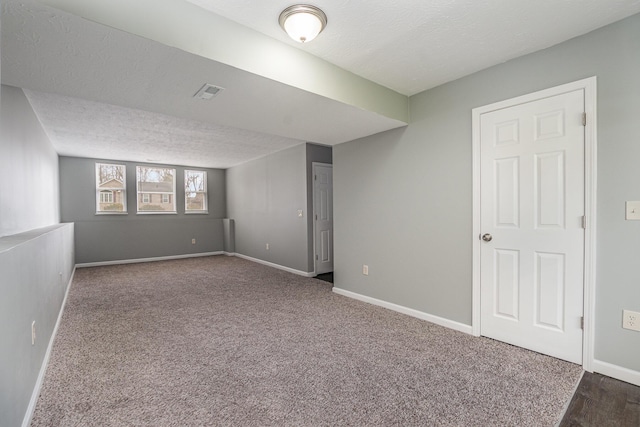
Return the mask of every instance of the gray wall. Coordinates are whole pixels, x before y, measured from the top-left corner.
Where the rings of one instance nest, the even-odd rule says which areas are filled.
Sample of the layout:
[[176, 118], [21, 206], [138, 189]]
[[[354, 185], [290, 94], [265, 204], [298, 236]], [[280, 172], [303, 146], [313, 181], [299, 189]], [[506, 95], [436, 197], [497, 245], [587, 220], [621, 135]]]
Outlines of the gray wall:
[[4, 85], [1, 90], [2, 112], [0, 150], [0, 236], [10, 235], [59, 222], [58, 157], [21, 89]]
[[306, 146], [306, 162], [307, 172], [306, 176], [307, 182], [307, 206], [305, 215], [307, 219], [308, 264], [307, 271], [311, 272], [315, 270], [314, 253], [313, 208], [313, 171], [312, 166], [313, 162], [320, 163], [332, 164], [332, 147], [308, 143]]
[[[640, 311], [640, 222], [624, 221], [625, 200], [640, 200], [640, 182], [637, 165], [640, 157], [640, 14], [542, 51], [519, 58], [411, 97], [410, 102], [411, 119], [409, 127], [334, 146], [335, 286], [470, 325], [472, 298], [472, 192], [471, 109], [476, 107], [595, 75], [598, 79], [598, 175], [597, 286], [595, 359], [640, 372], [640, 341], [638, 333], [621, 329], [621, 312], [623, 308]], [[361, 274], [362, 264], [369, 264], [369, 277]]]
[[[20, 426], [26, 414], [62, 304], [73, 269], [73, 224], [58, 225], [58, 158], [22, 91], [14, 87], [2, 86], [0, 112], [0, 231], [0, 270], [2, 277], [0, 281], [0, 423], [4, 426]], [[37, 336], [35, 345], [31, 345], [31, 323], [35, 319]]]
[[[176, 199], [177, 214], [136, 214], [136, 166], [144, 163], [126, 162], [67, 157], [60, 157], [61, 211], [62, 222], [75, 222], [76, 263], [87, 263], [182, 255], [222, 251], [224, 247], [224, 240], [222, 219], [226, 210], [225, 181], [224, 171], [218, 169], [188, 168], [186, 169], [207, 170], [208, 214], [184, 214], [184, 166], [160, 165], [176, 168]], [[128, 215], [96, 215], [95, 184], [95, 162], [125, 164], [127, 172], [127, 199]], [[193, 238], [197, 239], [195, 245], [191, 243]]]
[[[235, 252], [244, 255], [307, 273], [308, 269], [307, 202], [306, 144], [301, 144], [226, 170], [228, 217], [235, 220]], [[301, 219], [297, 214], [298, 209], [304, 210], [304, 215]], [[268, 242], [270, 249], [265, 250]]]

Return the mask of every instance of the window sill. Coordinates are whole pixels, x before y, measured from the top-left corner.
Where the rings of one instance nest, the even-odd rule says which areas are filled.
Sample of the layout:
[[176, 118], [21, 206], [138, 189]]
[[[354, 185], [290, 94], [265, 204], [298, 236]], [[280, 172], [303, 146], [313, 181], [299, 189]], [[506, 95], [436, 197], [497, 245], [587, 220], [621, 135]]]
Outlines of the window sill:
[[149, 212], [139, 211], [135, 213], [138, 215], [177, 215], [177, 212], [162, 212], [158, 211], [158, 212], [153, 211]]
[[210, 213], [207, 211], [184, 211], [185, 215], [206, 215]]

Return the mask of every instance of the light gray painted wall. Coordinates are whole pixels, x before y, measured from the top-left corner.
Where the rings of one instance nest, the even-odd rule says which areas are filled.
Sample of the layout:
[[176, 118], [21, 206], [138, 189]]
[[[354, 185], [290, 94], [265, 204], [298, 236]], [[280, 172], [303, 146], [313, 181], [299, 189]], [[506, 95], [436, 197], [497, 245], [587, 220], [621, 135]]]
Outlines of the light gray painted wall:
[[[76, 263], [86, 263], [193, 254], [222, 251], [224, 247], [224, 240], [222, 220], [226, 212], [225, 182], [224, 171], [219, 169], [185, 168], [196, 170], [207, 170], [209, 214], [184, 214], [184, 166], [159, 165], [176, 168], [176, 190], [177, 214], [136, 214], [136, 166], [143, 163], [125, 162], [67, 157], [60, 157], [61, 206], [61, 214], [63, 222], [74, 222], [76, 226]], [[127, 172], [127, 215], [96, 215], [95, 186], [95, 162], [125, 164]], [[192, 238], [196, 239], [196, 245], [191, 244]]]
[[[0, 424], [10, 427], [21, 425], [27, 411], [62, 304], [73, 269], [73, 224], [59, 225], [58, 182], [58, 158], [21, 89], [2, 85], [0, 114], [0, 235], [4, 235], [0, 240], [0, 379]], [[37, 337], [35, 345], [31, 346], [31, 323], [35, 319]]]
[[307, 224], [308, 230], [307, 234], [308, 248], [308, 264], [307, 271], [311, 272], [315, 270], [314, 253], [313, 207], [313, 170], [312, 166], [313, 162], [320, 163], [332, 164], [332, 147], [308, 143], [306, 151], [307, 177], [307, 205], [305, 215], [307, 219]]
[[[21, 425], [28, 409], [43, 363], [63, 302], [73, 270], [73, 224], [60, 224], [39, 229], [0, 239], [0, 269], [2, 276], [0, 283], [0, 375], [0, 425], [9, 427]], [[36, 339], [34, 346], [31, 342], [31, 322], [36, 321]]]
[[36, 228], [58, 223], [60, 218], [59, 209], [58, 170], [57, 161], [58, 157], [22, 90], [11, 86], [2, 85], [0, 98], [2, 102], [0, 150], [0, 236], [10, 235]]
[[[228, 217], [235, 221], [235, 249], [237, 253], [304, 272], [308, 271], [308, 251], [306, 210], [302, 218], [298, 217], [297, 210], [307, 208], [306, 157], [306, 144], [301, 144], [226, 170]], [[270, 249], [265, 250], [268, 242]]]
[[[595, 75], [598, 80], [598, 175], [597, 285], [595, 359], [640, 372], [640, 339], [638, 333], [621, 329], [622, 308], [640, 311], [640, 222], [624, 221], [625, 200], [640, 200], [640, 180], [637, 173], [640, 153], [640, 14], [545, 50], [516, 59], [414, 96], [410, 100], [411, 121], [409, 127], [334, 146], [335, 286], [470, 325], [472, 297], [472, 192], [471, 109], [480, 106]], [[361, 274], [362, 264], [369, 264], [369, 277]]]
[[223, 221], [224, 243], [224, 251], [228, 254], [235, 254], [235, 222], [233, 219], [225, 218]]

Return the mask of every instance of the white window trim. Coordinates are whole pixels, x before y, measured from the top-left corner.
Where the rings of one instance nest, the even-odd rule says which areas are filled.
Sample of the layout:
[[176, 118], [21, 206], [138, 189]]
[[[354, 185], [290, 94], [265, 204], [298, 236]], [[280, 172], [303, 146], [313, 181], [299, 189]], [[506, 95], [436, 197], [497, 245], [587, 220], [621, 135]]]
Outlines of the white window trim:
[[[208, 175], [207, 171], [200, 170], [184, 169], [184, 181], [185, 199], [184, 197], [185, 214], [208, 214], [208, 190], [207, 185]], [[202, 191], [193, 191], [186, 189], [187, 175], [189, 172], [196, 173], [200, 173], [204, 174], [203, 184], [204, 190]], [[188, 209], [188, 193], [203, 194], [204, 209]]]
[[[96, 215], [124, 215], [128, 214], [127, 207], [127, 187], [126, 178], [127, 170], [126, 165], [122, 164], [101, 162], [95, 162], [94, 175], [96, 194]], [[99, 177], [98, 171], [100, 165], [104, 165], [115, 166], [123, 168], [123, 173], [122, 188], [115, 188], [107, 190], [105, 189], [99, 189]], [[100, 195], [102, 191], [112, 191], [117, 190], [122, 191], [122, 199], [123, 211], [106, 211], [100, 210], [100, 204], [106, 202], [101, 202], [101, 197]]]
[[[157, 166], [144, 165], [136, 165], [136, 203], [137, 205], [136, 214], [143, 215], [152, 215], [156, 214], [163, 215], [168, 215], [177, 214], [177, 205], [175, 201], [176, 192], [176, 188], [177, 170], [175, 167]], [[174, 196], [173, 206], [173, 210], [169, 211], [150, 211], [140, 210], [140, 199], [139, 195], [141, 194], [145, 195], [146, 194], [150, 195], [153, 194], [168, 194], [166, 193], [150, 192], [148, 191], [143, 193], [139, 191], [138, 184], [139, 186], [138, 172], [139, 168], [143, 168], [144, 167], [155, 169], [162, 169], [171, 170], [173, 174], [173, 190], [171, 194]], [[151, 203], [149, 202], [143, 202], [141, 203]]]

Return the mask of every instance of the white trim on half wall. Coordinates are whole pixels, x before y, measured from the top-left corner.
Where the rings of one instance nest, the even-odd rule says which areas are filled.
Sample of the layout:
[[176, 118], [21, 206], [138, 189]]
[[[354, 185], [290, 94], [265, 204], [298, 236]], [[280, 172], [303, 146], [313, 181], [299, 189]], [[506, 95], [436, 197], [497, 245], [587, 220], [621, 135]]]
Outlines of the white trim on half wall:
[[76, 264], [76, 268], [81, 268], [101, 266], [114, 265], [137, 263], [152, 262], [170, 260], [190, 258], [212, 256], [225, 254], [223, 251], [217, 251], [215, 252], [208, 252], [202, 253], [186, 254], [167, 256], [120, 260], [107, 261], [83, 263]]

